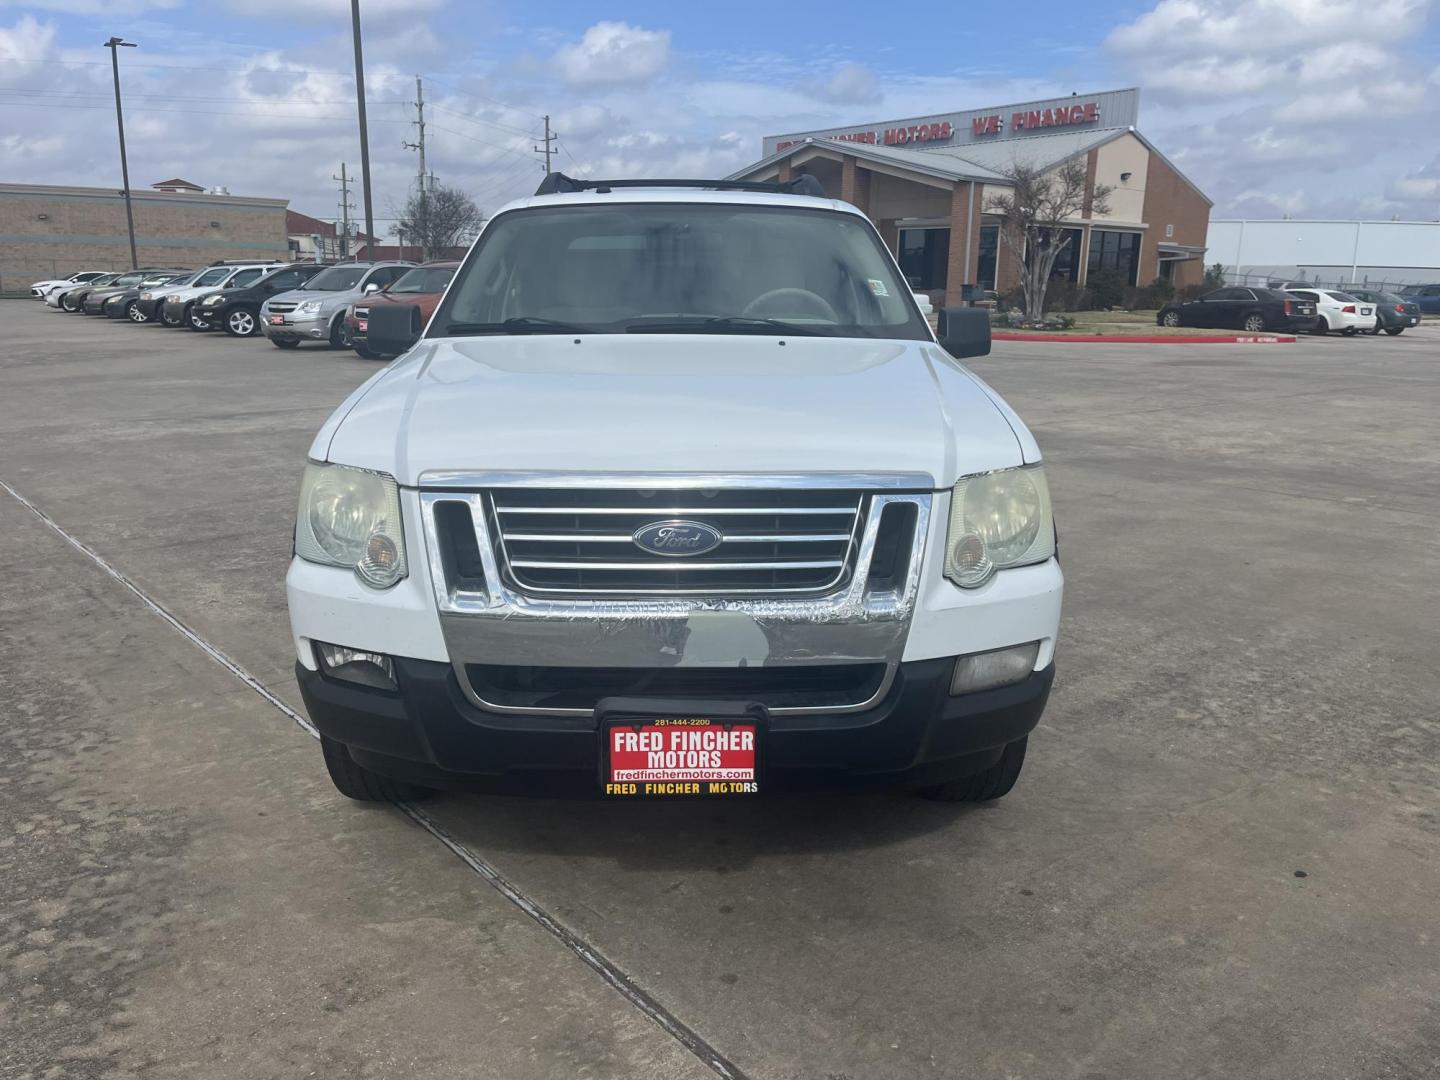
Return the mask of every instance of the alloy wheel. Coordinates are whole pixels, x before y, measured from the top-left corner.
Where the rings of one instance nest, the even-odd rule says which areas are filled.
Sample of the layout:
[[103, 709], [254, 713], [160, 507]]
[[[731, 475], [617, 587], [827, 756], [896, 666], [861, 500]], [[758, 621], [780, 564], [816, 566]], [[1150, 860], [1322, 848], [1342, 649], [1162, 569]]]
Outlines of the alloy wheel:
[[238, 336], [249, 336], [253, 334], [255, 329], [255, 320], [253, 315], [242, 309], [231, 313], [227, 321], [228, 328]]

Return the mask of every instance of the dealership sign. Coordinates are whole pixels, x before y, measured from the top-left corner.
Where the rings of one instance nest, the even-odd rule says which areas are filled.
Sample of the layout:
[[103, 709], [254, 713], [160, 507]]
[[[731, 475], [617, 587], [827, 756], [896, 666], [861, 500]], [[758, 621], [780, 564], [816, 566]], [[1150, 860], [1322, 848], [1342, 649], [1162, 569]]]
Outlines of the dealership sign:
[[1130, 89], [954, 113], [865, 125], [765, 137], [763, 153], [768, 156], [811, 138], [882, 146], [933, 149], [1049, 133], [1053, 129], [1134, 126], [1138, 116], [1138, 90]]

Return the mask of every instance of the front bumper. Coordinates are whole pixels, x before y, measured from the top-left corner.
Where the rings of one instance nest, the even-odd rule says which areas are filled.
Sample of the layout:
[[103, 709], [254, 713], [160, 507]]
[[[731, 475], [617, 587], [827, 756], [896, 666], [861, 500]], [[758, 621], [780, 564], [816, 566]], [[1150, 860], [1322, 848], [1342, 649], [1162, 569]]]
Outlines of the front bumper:
[[[297, 663], [297, 678], [308, 714], [321, 733], [346, 745], [359, 763], [385, 775], [433, 787], [517, 794], [599, 795], [601, 743], [595, 718], [487, 712], [466, 699], [449, 664], [396, 657], [397, 693], [342, 682]], [[771, 716], [763, 736], [761, 791], [766, 793], [922, 787], [973, 774], [995, 763], [1005, 745], [1030, 733], [1041, 717], [1054, 677], [1053, 663], [1011, 686], [956, 697], [948, 694], [954, 659], [941, 658], [903, 663], [885, 698], [864, 712], [835, 715]]]
[[260, 317], [262, 331], [266, 337], [276, 340], [289, 341], [328, 341], [330, 332], [330, 317], [323, 314], [296, 318], [293, 312], [282, 314], [285, 321], [282, 325], [273, 325], [270, 321], [273, 315], [262, 309]]
[[158, 319], [165, 300], [161, 297], [148, 300], [142, 299], [137, 299], [136, 305], [139, 312], [144, 316], [146, 321], [154, 321]]

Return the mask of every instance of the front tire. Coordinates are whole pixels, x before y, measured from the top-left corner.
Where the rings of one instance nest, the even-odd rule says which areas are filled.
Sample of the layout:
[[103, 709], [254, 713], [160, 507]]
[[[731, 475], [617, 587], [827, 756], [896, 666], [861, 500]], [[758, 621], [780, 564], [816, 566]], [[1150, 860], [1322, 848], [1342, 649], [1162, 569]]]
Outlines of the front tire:
[[134, 323], [139, 324], [143, 324], [149, 321], [149, 317], [138, 308], [138, 301], [131, 300], [126, 306], [125, 311], [125, 316]]
[[1243, 329], [1250, 333], [1256, 333], [1263, 332], [1266, 328], [1264, 316], [1258, 313], [1253, 313], [1245, 317], [1243, 324]]
[[250, 337], [260, 333], [260, 325], [255, 313], [245, 308], [236, 308], [228, 313], [224, 318], [222, 326], [229, 336]]
[[1006, 745], [998, 762], [981, 772], [942, 784], [919, 790], [922, 797], [933, 801], [950, 802], [983, 802], [1001, 798], [1014, 788], [1023, 766], [1028, 740], [1028, 736]]
[[69, 313], [76, 313], [78, 309], [78, 304], [67, 296], [62, 298], [60, 306], [65, 311]]
[[363, 346], [356, 345], [354, 348], [355, 353], [361, 358], [369, 360], [378, 360], [387, 359], [384, 355], [373, 351]]
[[185, 308], [183, 319], [188, 328], [197, 332], [209, 332], [213, 327], [209, 320], [200, 315], [193, 303]]
[[1181, 324], [1180, 316], [1178, 312], [1174, 311], [1165, 312], [1161, 319], [1162, 326], [1173, 328], [1178, 328]]
[[345, 745], [322, 734], [320, 738], [322, 751], [327, 770], [334, 785], [341, 794], [353, 800], [363, 802], [405, 802], [421, 800], [435, 793], [431, 789], [386, 777], [355, 762]]
[[332, 349], [344, 349], [353, 348], [353, 343], [343, 312], [332, 325], [329, 337], [329, 344]]
[[298, 347], [300, 341], [294, 340], [284, 340], [272, 338], [270, 340], [272, 345], [281, 349], [293, 349]]

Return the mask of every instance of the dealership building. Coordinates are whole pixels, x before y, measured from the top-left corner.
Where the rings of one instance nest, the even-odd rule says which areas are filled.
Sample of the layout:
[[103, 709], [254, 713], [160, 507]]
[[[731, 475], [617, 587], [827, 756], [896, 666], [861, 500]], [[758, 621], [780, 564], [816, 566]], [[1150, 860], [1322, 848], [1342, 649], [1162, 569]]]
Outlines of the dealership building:
[[[104, 188], [0, 183], [0, 293], [23, 293], [31, 281], [52, 278], [83, 270], [120, 270], [131, 268], [125, 201], [121, 190]], [[131, 190], [137, 258], [140, 265], [198, 267], [219, 259], [289, 260], [286, 218], [288, 200], [234, 196], [177, 178], [153, 184], [150, 190]]]
[[[1001, 242], [999, 217], [987, 212], [992, 200], [1008, 191], [1007, 171], [1017, 164], [1046, 171], [1078, 158], [1086, 168], [1086, 196], [1079, 214], [1061, 223], [1072, 235], [1055, 268], [1055, 276], [1082, 285], [1096, 270], [1116, 271], [1129, 284], [1146, 285], [1158, 278], [1182, 286], [1202, 279], [1211, 201], [1138, 131], [1139, 90], [1129, 89], [765, 137], [762, 159], [729, 179], [786, 181], [801, 173], [813, 174], [831, 192], [859, 207], [874, 221], [915, 291], [929, 293], [938, 303], [959, 303], [963, 285], [1006, 291], [1019, 283], [1020, 254]], [[1093, 205], [1097, 186], [1110, 186], [1107, 209]]]

